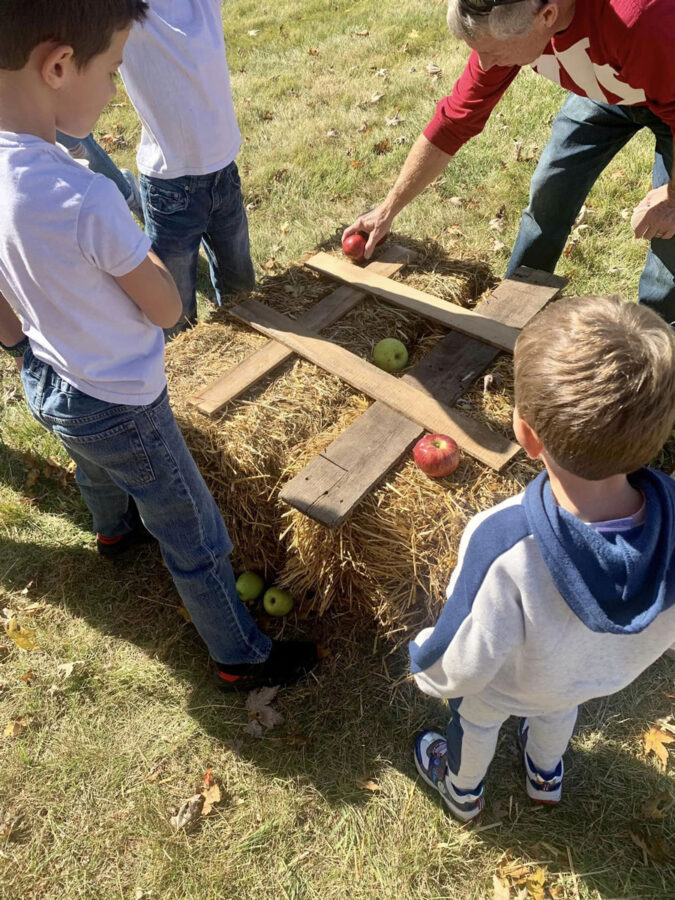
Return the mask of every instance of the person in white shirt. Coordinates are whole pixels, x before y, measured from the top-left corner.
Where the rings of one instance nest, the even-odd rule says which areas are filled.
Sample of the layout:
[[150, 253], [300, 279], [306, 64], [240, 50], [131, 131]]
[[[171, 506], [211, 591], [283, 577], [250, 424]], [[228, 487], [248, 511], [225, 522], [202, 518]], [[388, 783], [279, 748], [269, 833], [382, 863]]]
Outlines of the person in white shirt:
[[92, 516], [99, 554], [110, 559], [153, 536], [193, 623], [209, 649], [217, 685], [230, 691], [287, 683], [303, 676], [318, 660], [316, 644], [306, 641], [274, 641], [261, 632], [238, 596], [230, 559], [232, 545], [220, 512], [188, 450], [169, 405], [164, 366], [164, 328], [171, 328], [181, 316], [182, 302], [170, 273], [150, 248], [150, 241], [134, 221], [114, 182], [76, 163], [55, 142], [57, 128], [75, 137], [86, 138], [103, 107], [115, 94], [114, 78], [132, 22], [142, 22], [148, 7], [142, 0], [70, 0], [42, 4], [40, 16], [26, 0], [3, 0], [0, 36], [0, 346], [18, 361], [30, 411], [47, 429], [57, 435], [77, 466], [75, 478]]
[[133, 26], [121, 70], [126, 89], [143, 125], [137, 160], [146, 225], [154, 249], [173, 275], [183, 302], [183, 315], [176, 327], [167, 331], [169, 337], [197, 322], [196, 286], [199, 249], [202, 244], [208, 259], [217, 305], [230, 295], [255, 288], [255, 277], [250, 254], [248, 225], [235, 158], [242, 142], [234, 110], [227, 63], [220, 1], [216, 0], [152, 0], [145, 22]]

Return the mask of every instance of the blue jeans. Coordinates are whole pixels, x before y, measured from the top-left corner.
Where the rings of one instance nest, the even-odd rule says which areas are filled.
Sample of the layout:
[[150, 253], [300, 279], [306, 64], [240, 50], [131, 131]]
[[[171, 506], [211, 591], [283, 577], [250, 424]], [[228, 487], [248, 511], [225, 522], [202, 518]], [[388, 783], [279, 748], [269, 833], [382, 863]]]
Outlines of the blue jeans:
[[195, 323], [197, 318], [196, 287], [199, 249], [203, 242], [209, 264], [212, 283], [216, 294], [216, 302], [220, 306], [226, 296], [254, 289], [255, 278], [250, 252], [248, 225], [237, 167], [234, 162], [225, 168], [207, 175], [162, 179], [141, 175], [140, 182], [147, 234], [152, 241], [153, 248], [172, 274], [182, 299], [183, 314], [179, 323], [166, 333], [170, 337]]
[[[532, 178], [529, 204], [522, 217], [519, 231], [506, 273], [507, 278], [520, 264], [553, 272], [578, 214], [593, 184], [618, 151], [643, 127], [648, 127], [656, 137], [655, 160], [652, 175], [653, 188], [669, 182], [673, 164], [673, 136], [669, 127], [646, 107], [609, 105], [571, 94], [567, 98], [553, 124], [552, 134]], [[639, 285], [639, 301], [655, 310], [668, 322], [675, 321], [675, 239], [653, 239]]]
[[229, 556], [232, 546], [219, 509], [204, 482], [173, 417], [166, 390], [152, 403], [145, 406], [115, 405], [88, 396], [59, 377], [51, 367], [35, 358], [29, 348], [24, 355], [22, 376], [28, 404], [35, 418], [60, 439], [77, 466], [76, 477], [80, 491], [93, 517], [94, 530], [106, 537], [130, 532], [132, 519], [129, 497], [133, 497], [143, 523], [159, 543], [162, 555], [190, 617], [214, 660], [228, 664], [257, 663], [267, 659], [272, 642], [261, 633], [238, 597]]
[[73, 158], [86, 159], [92, 171], [103, 175], [115, 183], [127, 203], [135, 214], [141, 214], [143, 210], [135, 208], [135, 201], [133, 189], [125, 174], [118, 168], [111, 158], [96, 141], [91, 133], [86, 139], [74, 138], [57, 131], [57, 141], [68, 149]]

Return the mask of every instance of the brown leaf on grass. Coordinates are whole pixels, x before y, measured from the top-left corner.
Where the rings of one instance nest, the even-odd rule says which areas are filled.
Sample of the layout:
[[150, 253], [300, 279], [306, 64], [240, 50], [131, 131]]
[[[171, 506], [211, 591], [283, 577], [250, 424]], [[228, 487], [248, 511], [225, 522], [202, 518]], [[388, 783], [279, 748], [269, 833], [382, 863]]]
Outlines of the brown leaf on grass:
[[376, 143], [373, 147], [373, 151], [378, 155], [382, 155], [387, 154], [392, 151], [391, 144], [389, 140], [385, 139]]
[[308, 55], [315, 57], [319, 56], [319, 50], [316, 48], [310, 48], [308, 51]]
[[274, 687], [266, 687], [250, 692], [247, 698], [246, 705], [249, 716], [249, 724], [243, 728], [245, 732], [257, 738], [263, 737], [266, 729], [271, 729], [283, 723], [284, 715], [270, 705], [276, 697], [279, 687]]
[[664, 863], [670, 861], [673, 856], [672, 848], [666, 842], [662, 834], [652, 835], [648, 828], [636, 820], [631, 823], [629, 830], [630, 837], [634, 844], [643, 851], [643, 858], [646, 864], [647, 858], [651, 858], [655, 863]]
[[360, 788], [374, 793], [379, 792], [382, 790], [381, 786], [376, 782], [370, 779], [362, 778], [356, 778], [356, 785]]
[[36, 678], [35, 672], [33, 670], [29, 670], [21, 676], [21, 681], [30, 686], [34, 682]]
[[551, 900], [563, 900], [564, 894], [564, 888], [560, 883], [555, 885], [549, 886], [548, 891]]
[[351, 32], [356, 36], [363, 37], [368, 37], [370, 33], [369, 30], [360, 30], [358, 31]]
[[306, 735], [299, 731], [297, 731], [281, 738], [281, 742], [289, 746], [298, 748], [306, 746], [311, 743], [310, 738]]
[[188, 611], [182, 604], [177, 609], [178, 614], [187, 622], [190, 623], [192, 621]]
[[669, 699], [675, 699], [675, 693], [668, 692], [664, 691], [665, 692], [662, 692], [665, 697]]
[[30, 722], [32, 717], [23, 717], [19, 719], [10, 720], [6, 725], [3, 731], [3, 737], [9, 739], [16, 738], [26, 727]]
[[171, 817], [170, 822], [175, 831], [184, 830], [188, 830], [195, 825], [200, 818], [205, 801], [204, 795], [200, 793], [194, 795], [190, 798], [181, 804], [176, 815]]
[[12, 616], [9, 621], [5, 626], [5, 631], [7, 635], [21, 650], [26, 651], [40, 649], [34, 640], [35, 630], [21, 625], [16, 617]]
[[202, 788], [201, 793], [204, 798], [204, 802], [201, 813], [205, 818], [210, 813], [214, 805], [221, 801], [221, 790], [213, 775], [211, 767], [205, 773], [202, 780]]
[[668, 762], [668, 751], [664, 745], [675, 742], [675, 735], [669, 733], [658, 728], [652, 727], [643, 735], [644, 755], [647, 756], [652, 753], [659, 759], [659, 768], [665, 772]]
[[656, 794], [648, 798], [642, 805], [642, 814], [646, 819], [656, 821], [663, 820], [668, 812], [675, 803], [675, 798], [667, 790]]
[[9, 841], [14, 837], [16, 832], [20, 827], [22, 823], [22, 816], [16, 813], [12, 810], [5, 810], [0, 816], [0, 841]]

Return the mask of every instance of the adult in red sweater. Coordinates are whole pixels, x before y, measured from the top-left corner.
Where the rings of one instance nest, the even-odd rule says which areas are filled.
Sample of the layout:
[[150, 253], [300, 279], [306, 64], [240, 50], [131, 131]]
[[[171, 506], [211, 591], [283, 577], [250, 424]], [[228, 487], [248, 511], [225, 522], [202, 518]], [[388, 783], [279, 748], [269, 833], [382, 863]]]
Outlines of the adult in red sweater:
[[442, 172], [459, 147], [482, 130], [486, 120], [522, 66], [528, 66], [571, 92], [554, 122], [551, 137], [532, 178], [529, 204], [524, 214], [506, 275], [522, 264], [553, 272], [581, 206], [600, 172], [637, 131], [646, 126], [655, 134], [656, 146], [651, 189], [639, 205], [631, 222], [636, 237], [650, 240], [650, 250], [640, 282], [639, 299], [673, 323], [675, 317], [675, 177], [673, 170], [673, 145], [675, 129], [675, 0], [460, 0], [449, 0], [448, 23], [452, 32], [472, 48], [466, 67], [450, 94], [438, 103], [435, 115], [412, 148], [392, 190], [381, 204], [361, 217], [345, 231], [345, 236], [358, 230], [370, 233], [365, 256], [369, 258], [377, 242], [389, 232], [394, 216]]

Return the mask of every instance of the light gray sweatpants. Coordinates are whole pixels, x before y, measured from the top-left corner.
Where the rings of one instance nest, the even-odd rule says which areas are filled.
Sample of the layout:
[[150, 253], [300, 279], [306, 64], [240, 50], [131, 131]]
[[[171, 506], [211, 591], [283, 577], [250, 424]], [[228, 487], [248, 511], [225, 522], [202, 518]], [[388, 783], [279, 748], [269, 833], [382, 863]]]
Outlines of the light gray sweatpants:
[[[449, 776], [453, 786], [462, 791], [476, 792], [480, 787], [494, 755], [501, 726], [510, 715], [486, 703], [478, 696], [449, 700], [452, 716], [446, 730]], [[575, 706], [567, 709], [549, 712], [527, 717], [528, 731], [526, 750], [534, 766], [544, 774], [555, 770], [567, 747], [573, 733], [579, 707]]]

